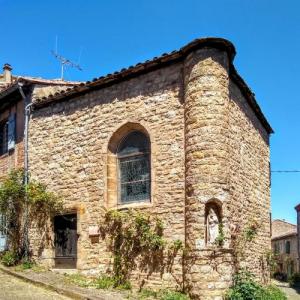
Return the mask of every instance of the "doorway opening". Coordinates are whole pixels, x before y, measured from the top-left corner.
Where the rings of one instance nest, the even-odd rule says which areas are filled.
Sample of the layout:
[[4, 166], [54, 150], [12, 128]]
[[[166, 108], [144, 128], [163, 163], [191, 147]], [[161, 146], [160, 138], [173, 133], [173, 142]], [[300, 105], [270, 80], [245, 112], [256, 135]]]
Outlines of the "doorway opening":
[[77, 260], [77, 242], [78, 238], [77, 231], [77, 214], [71, 213], [73, 214], [67, 214], [63, 215], [55, 216], [54, 221], [55, 246], [55, 268], [63, 268], [70, 269], [76, 268]]

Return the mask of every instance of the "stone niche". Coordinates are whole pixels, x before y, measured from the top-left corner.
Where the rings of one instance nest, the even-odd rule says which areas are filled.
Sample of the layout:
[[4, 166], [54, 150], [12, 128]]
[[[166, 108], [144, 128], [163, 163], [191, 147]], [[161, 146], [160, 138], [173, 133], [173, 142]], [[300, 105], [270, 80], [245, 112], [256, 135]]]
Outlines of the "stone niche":
[[216, 199], [213, 199], [208, 201], [205, 206], [205, 244], [207, 247], [211, 247], [217, 245], [216, 241], [220, 233], [220, 226], [222, 223], [222, 209], [220, 201]]

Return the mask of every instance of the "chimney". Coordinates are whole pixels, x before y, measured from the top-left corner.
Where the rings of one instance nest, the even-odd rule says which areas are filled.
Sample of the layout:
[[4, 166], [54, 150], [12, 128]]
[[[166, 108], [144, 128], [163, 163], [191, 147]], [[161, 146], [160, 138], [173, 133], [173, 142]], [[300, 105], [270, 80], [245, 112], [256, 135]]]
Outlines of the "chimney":
[[3, 68], [3, 72], [4, 82], [9, 83], [13, 82], [12, 81], [12, 73], [11, 75], [12, 68], [10, 64], [6, 63], [7, 64], [4, 64]]

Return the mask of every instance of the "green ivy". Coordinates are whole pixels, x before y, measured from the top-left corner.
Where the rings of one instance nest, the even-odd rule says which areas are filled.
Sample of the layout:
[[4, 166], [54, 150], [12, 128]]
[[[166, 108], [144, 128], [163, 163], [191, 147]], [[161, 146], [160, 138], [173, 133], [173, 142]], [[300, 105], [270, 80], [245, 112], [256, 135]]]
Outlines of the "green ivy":
[[224, 227], [223, 223], [220, 223], [218, 227], [218, 236], [216, 238], [215, 242], [218, 246], [222, 247], [224, 244], [225, 240]]
[[[63, 201], [53, 193], [48, 191], [46, 185], [45, 185], [33, 180], [26, 186], [24, 184], [24, 172], [21, 168], [17, 170], [13, 170], [5, 177], [1, 180], [0, 191], [0, 214], [5, 215], [6, 221], [5, 228], [0, 228], [7, 232], [10, 250], [20, 257], [21, 257], [24, 250], [24, 226], [30, 226], [31, 222], [35, 221], [38, 228], [44, 228], [46, 225], [50, 217], [62, 211], [63, 207]], [[25, 222], [25, 215], [26, 207], [28, 212], [28, 223]]]
[[[111, 210], [106, 213], [105, 218], [105, 222], [100, 226], [103, 238], [107, 237], [109, 241], [109, 246], [110, 250], [113, 254], [113, 271], [114, 287], [128, 285], [130, 274], [138, 265], [143, 269], [157, 270], [167, 267], [173, 263], [173, 259], [177, 254], [179, 250], [183, 249], [183, 243], [178, 240], [169, 243], [164, 239], [163, 234], [164, 227], [162, 222], [159, 218], [150, 216], [149, 214], [138, 211], [131, 210], [125, 211]], [[169, 259], [164, 259], [165, 254]]]

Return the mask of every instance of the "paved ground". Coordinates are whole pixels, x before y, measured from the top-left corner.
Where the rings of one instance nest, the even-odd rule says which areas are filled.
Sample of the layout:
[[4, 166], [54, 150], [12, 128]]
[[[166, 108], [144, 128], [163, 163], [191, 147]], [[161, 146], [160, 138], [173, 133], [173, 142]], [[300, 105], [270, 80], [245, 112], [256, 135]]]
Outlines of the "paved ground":
[[[70, 282], [64, 275], [59, 273], [46, 270], [38, 270], [30, 269], [22, 271], [17, 271], [13, 268], [6, 268], [0, 265], [0, 269], [3, 269], [7, 271], [12, 272], [27, 279], [54, 287], [55, 289], [65, 291], [67, 296], [70, 292], [74, 294], [81, 295], [81, 297], [96, 300], [123, 300], [128, 298], [128, 292], [115, 291], [111, 290], [104, 290], [93, 288], [89, 288], [81, 287]], [[61, 298], [48, 298], [39, 297], [35, 298], [1, 298], [2, 280], [0, 276], [0, 300], [4, 299], [21, 300], [36, 299], [40, 300], [57, 299], [59, 300], [64, 299], [70, 299], [68, 298], [64, 298], [60, 295]], [[4, 271], [0, 271], [0, 275], [2, 275]], [[25, 287], [28, 283], [24, 283]], [[49, 294], [51, 297], [51, 292]], [[42, 288], [39, 289], [43, 290]]]
[[0, 299], [3, 300], [70, 300], [70, 298], [64, 297], [54, 292], [44, 289], [23, 281], [12, 276], [4, 273], [0, 271]]
[[296, 289], [292, 288], [289, 287], [288, 283], [276, 281], [273, 282], [287, 295], [288, 299], [289, 300], [300, 300], [300, 289]]

